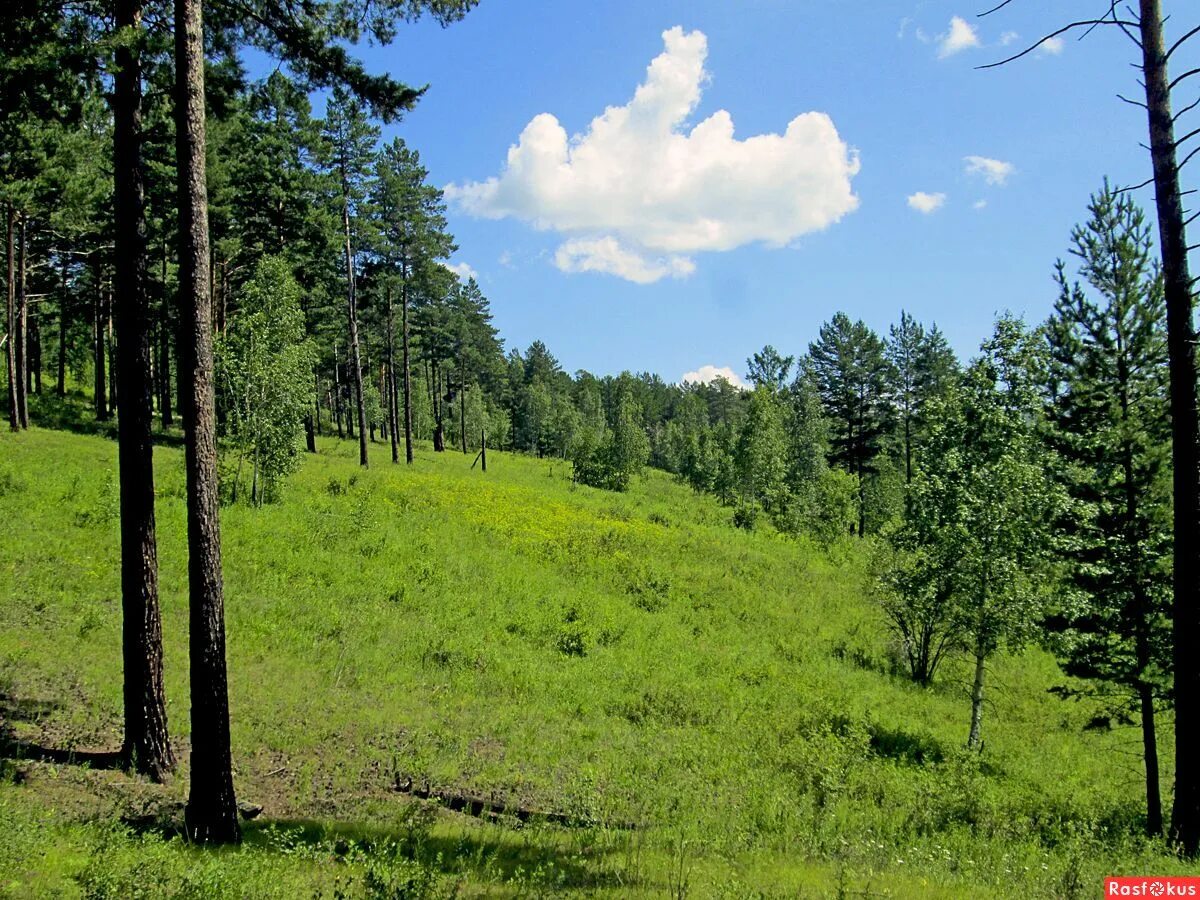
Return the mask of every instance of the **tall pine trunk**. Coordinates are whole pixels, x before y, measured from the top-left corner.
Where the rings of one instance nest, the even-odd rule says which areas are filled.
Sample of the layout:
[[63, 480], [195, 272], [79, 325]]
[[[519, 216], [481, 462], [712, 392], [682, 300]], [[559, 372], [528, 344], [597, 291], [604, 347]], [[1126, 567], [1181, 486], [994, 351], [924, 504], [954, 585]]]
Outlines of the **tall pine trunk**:
[[26, 290], [27, 221], [23, 212], [18, 217], [18, 251], [16, 297], [17, 306], [15, 339], [16, 345], [17, 408], [20, 427], [26, 430], [29, 426], [28, 403], [28, 304]]
[[388, 417], [392, 459], [393, 463], [399, 463], [398, 443], [398, 404], [395, 371], [394, 334], [394, 315], [392, 287], [390, 281], [386, 287], [386, 386], [388, 398]]
[[349, 360], [353, 370], [353, 383], [356, 403], [359, 435], [360, 465], [368, 467], [367, 427], [363, 391], [363, 383], [359, 343], [356, 289], [351, 238], [348, 188], [343, 177], [343, 217], [344, 247], [347, 281], [347, 307], [350, 339]]
[[413, 464], [414, 458], [412, 427], [412, 403], [409, 332], [409, 307], [407, 278], [402, 286], [402, 355], [403, 377], [404, 428], [406, 459], [406, 463]]
[[[168, 734], [163, 683], [162, 625], [159, 604], [153, 466], [150, 319], [146, 280], [146, 253], [141, 122], [141, 81], [140, 48], [125, 42], [117, 48], [113, 96], [114, 130], [114, 279], [121, 406], [118, 424], [125, 735], [123, 753], [135, 769], [159, 781], [175, 765]], [[117, 0], [115, 25], [141, 35], [141, 0]]]
[[1179, 176], [1160, 0], [1140, 0], [1140, 24], [1144, 80], [1154, 178], [1167, 317], [1173, 464], [1174, 524], [1174, 584], [1173, 603], [1176, 772], [1171, 834], [1187, 855], [1194, 856], [1200, 848], [1200, 653], [1196, 652], [1200, 635], [1200, 431], [1197, 414], [1197, 378], [1192, 287]]
[[20, 429], [19, 411], [17, 400], [17, 378], [15, 354], [15, 334], [16, 322], [15, 299], [15, 266], [14, 243], [15, 213], [10, 201], [6, 206], [6, 354], [8, 398], [10, 427], [14, 432]]
[[189, 637], [192, 743], [190, 791], [184, 816], [188, 835], [197, 842], [227, 843], [241, 840], [232, 776], [219, 520], [210, 293], [211, 280], [205, 159], [206, 136], [202, 0], [175, 0], [175, 98], [178, 183], [180, 287], [179, 298], [183, 338], [180, 348], [180, 374], [189, 383], [185, 451], [187, 482], [190, 610]]

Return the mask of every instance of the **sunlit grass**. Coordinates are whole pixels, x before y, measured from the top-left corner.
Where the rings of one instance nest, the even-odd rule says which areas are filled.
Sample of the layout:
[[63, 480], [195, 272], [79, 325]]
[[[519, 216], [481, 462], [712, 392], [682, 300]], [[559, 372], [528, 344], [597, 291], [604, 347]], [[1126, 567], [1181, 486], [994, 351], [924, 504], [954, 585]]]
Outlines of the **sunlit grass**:
[[[1042, 650], [996, 660], [981, 759], [963, 753], [968, 714], [964, 668], [952, 663], [934, 689], [920, 690], [898, 675], [886, 632], [868, 596], [863, 551], [851, 541], [825, 550], [766, 531], [732, 529], [729, 511], [652, 471], [623, 496], [571, 485], [569, 464], [490, 452], [486, 475], [463, 454], [420, 448], [414, 467], [393, 466], [379, 444], [366, 471], [356, 465], [356, 445], [325, 438], [272, 506], [222, 508], [234, 756], [239, 793], [264, 805], [267, 822], [312, 822], [303, 854], [282, 852], [291, 837], [251, 841], [247, 850], [210, 857], [40, 813], [43, 775], [0, 791], [3, 810], [53, 850], [19, 868], [21, 891], [37, 894], [42, 878], [78, 885], [99, 840], [118, 884], [140, 852], [158, 863], [167, 886], [201, 865], [214, 892], [261, 868], [263, 889], [290, 895], [297, 884], [362, 893], [382, 852], [397, 873], [409, 855], [447, 883], [524, 893], [521, 885], [655, 894], [687, 886], [698, 895], [886, 890], [897, 896], [1028, 893], [1091, 896], [1111, 871], [1179, 870], [1181, 865], [1136, 837], [1141, 799], [1135, 733], [1082, 731], [1093, 710], [1046, 694], [1062, 677]], [[94, 748], [117, 746], [120, 704], [115, 444], [98, 437], [37, 429], [0, 440], [0, 693], [59, 704], [38, 721], [12, 727]], [[187, 740], [186, 551], [181, 450], [155, 450], [169, 724], [183, 747]], [[446, 814], [415, 826], [412, 803], [392, 789], [398, 776], [576, 817], [589, 828], [518, 830]], [[335, 821], [377, 836], [347, 855], [336, 853]], [[0, 872], [23, 852], [17, 839], [0, 836]], [[401, 842], [403, 854], [388, 857], [380, 833]], [[186, 777], [168, 789], [182, 799]]]

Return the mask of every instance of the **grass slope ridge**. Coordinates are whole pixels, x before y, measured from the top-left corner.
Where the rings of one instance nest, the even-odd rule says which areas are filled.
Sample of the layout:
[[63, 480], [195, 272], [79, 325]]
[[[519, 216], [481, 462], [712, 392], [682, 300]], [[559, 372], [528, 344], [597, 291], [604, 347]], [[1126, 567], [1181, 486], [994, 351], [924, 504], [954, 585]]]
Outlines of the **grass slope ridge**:
[[[571, 485], [568, 464], [491, 452], [486, 475], [463, 454], [420, 451], [415, 466], [358, 468], [352, 443], [323, 440], [273, 506], [222, 509], [235, 779], [240, 795], [266, 807], [244, 849], [200, 855], [176, 840], [103, 824], [118, 812], [168, 806], [183, 796], [186, 780], [159, 790], [114, 773], [28, 760], [6, 763], [0, 817], [15, 824], [0, 835], [0, 893], [118, 895], [137, 883], [157, 894], [406, 896], [574, 891], [581, 893], [747, 896], [868, 890], [887, 896], [1094, 895], [1104, 874], [1183, 871], [1182, 864], [1136, 836], [1141, 798], [1133, 732], [1084, 732], [1093, 710], [1046, 694], [1062, 678], [1040, 650], [996, 660], [982, 757], [962, 753], [967, 721], [966, 672], [951, 664], [936, 688], [921, 690], [894, 673], [886, 632], [866, 595], [863, 552], [851, 542], [827, 551], [768, 532], [731, 529], [727, 511], [652, 471], [623, 496]], [[120, 651], [116, 446], [100, 437], [36, 429], [0, 442], [0, 738], [9, 757], [36, 756], [38, 747], [104, 751], [120, 744]], [[156, 465], [169, 724], [187, 759], [186, 548], [182, 452], [159, 446]], [[407, 777], [435, 788], [563, 814], [589, 826], [575, 829], [481, 821], [432, 809], [394, 790]]]

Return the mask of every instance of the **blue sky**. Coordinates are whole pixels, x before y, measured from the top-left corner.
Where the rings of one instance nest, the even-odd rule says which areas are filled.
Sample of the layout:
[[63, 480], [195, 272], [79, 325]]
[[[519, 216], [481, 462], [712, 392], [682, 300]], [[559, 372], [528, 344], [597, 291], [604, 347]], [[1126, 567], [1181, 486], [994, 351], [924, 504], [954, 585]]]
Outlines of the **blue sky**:
[[[999, 70], [974, 69], [1022, 48], [1062, 23], [1104, 12], [1101, 0], [1017, 0], [992, 17], [975, 17], [988, 3], [969, 0], [689, 0], [573, 2], [562, 0], [484, 0], [465, 20], [444, 30], [429, 22], [406, 27], [392, 46], [358, 48], [370, 68], [430, 89], [417, 109], [386, 130], [418, 149], [438, 186], [455, 185], [449, 219], [460, 248], [453, 260], [476, 271], [509, 347], [543, 339], [568, 370], [652, 370], [672, 381], [707, 364], [744, 373], [746, 357], [769, 342], [787, 354], [803, 352], [821, 324], [839, 309], [884, 333], [902, 309], [941, 327], [959, 354], [970, 355], [1003, 308], [1040, 320], [1053, 302], [1052, 269], [1105, 175], [1123, 185], [1149, 176], [1144, 113], [1114, 95], [1137, 96], [1136, 47], [1114, 28], [1098, 29], [1081, 43], [1070, 37]], [[633, 111], [616, 110], [597, 131], [590, 124], [609, 107], [623, 107], [650, 81]], [[795, 135], [740, 144], [755, 135], [784, 135], [792, 119], [811, 112]], [[515, 171], [506, 173], [506, 157], [532, 122]], [[729, 115], [712, 120], [704, 137], [691, 130], [723, 109]], [[1177, 72], [1196, 64], [1195, 51], [1173, 62]], [[646, 69], [665, 52], [653, 77]]]

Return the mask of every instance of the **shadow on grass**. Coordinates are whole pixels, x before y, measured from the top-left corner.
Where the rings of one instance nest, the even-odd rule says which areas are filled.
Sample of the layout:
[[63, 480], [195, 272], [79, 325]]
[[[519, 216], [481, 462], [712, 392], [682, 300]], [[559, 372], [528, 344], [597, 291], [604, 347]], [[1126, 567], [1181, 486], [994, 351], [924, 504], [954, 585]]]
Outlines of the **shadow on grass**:
[[[64, 397], [59, 397], [51, 391], [29, 395], [30, 407], [30, 417], [33, 424], [46, 429], [68, 431], [79, 434], [95, 435], [113, 440], [119, 435], [115, 416], [104, 420], [97, 419], [89, 398], [79, 392], [70, 392]], [[184, 444], [182, 432], [176, 430], [164, 431], [161, 427], [160, 421], [156, 418], [153, 442], [158, 445], [180, 447]]]
[[409, 820], [395, 826], [326, 822], [308, 819], [273, 820], [244, 823], [244, 840], [248, 845], [281, 850], [302, 846], [343, 859], [411, 860], [431, 870], [452, 876], [477, 876], [490, 882], [520, 883], [525, 879], [560, 888], [596, 889], [628, 887], [630, 881], [600, 864], [614, 851], [591, 848], [583, 851], [578, 841], [570, 842], [564, 832], [550, 827], [507, 828], [502, 823], [463, 828], [456, 833], [446, 833], [434, 822], [428, 807], [408, 806]]
[[119, 752], [105, 751], [83, 751], [70, 748], [50, 747], [18, 737], [12, 727], [15, 722], [36, 722], [63, 706], [55, 701], [32, 700], [14, 697], [0, 692], [0, 758], [16, 761], [36, 761], [67, 765], [86, 766], [95, 769], [121, 769], [125, 761]]

